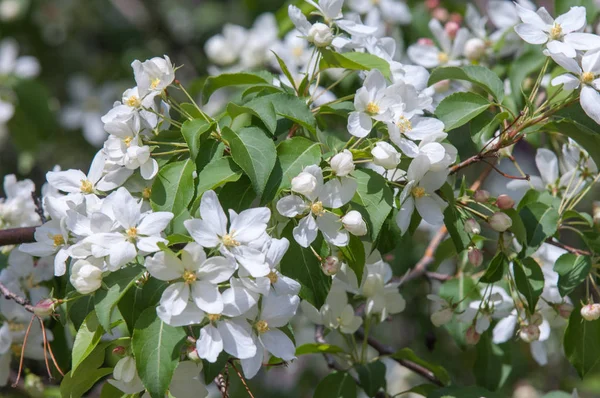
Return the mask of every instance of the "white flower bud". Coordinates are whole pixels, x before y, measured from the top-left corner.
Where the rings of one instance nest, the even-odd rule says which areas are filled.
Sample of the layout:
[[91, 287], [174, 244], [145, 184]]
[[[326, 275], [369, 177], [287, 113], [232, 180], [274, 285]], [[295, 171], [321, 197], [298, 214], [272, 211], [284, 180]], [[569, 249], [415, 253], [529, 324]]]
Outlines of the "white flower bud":
[[464, 224], [465, 230], [467, 233], [472, 234], [479, 235], [481, 232], [481, 228], [478, 222], [474, 219], [473, 218], [469, 218]]
[[450, 308], [444, 308], [433, 313], [430, 318], [432, 323], [435, 325], [433, 326], [439, 327], [451, 321], [451, 320], [453, 316], [453, 310]]
[[136, 366], [135, 359], [131, 356], [126, 356], [118, 361], [114, 368], [113, 373], [114, 379], [127, 383], [131, 382], [134, 378], [136, 374]]
[[474, 247], [470, 247], [468, 251], [468, 259], [471, 264], [475, 267], [480, 267], [483, 261], [483, 255], [482, 251]]
[[33, 308], [34, 314], [41, 317], [45, 316], [48, 316], [53, 314], [56, 306], [56, 300], [55, 300], [51, 298], [46, 298], [48, 299], [43, 299], [38, 302]]
[[373, 163], [386, 169], [395, 169], [399, 164], [401, 155], [393, 146], [385, 142], [377, 142], [375, 147], [371, 151], [373, 158]]
[[197, 363], [201, 363], [201, 360], [195, 347], [190, 347], [190, 348], [187, 353], [187, 357], [192, 361]]
[[294, 177], [291, 182], [291, 187], [292, 191], [305, 195], [309, 195], [313, 193], [317, 186], [317, 180], [315, 176], [307, 172], [301, 172], [298, 176]]
[[73, 266], [71, 271], [70, 282], [80, 294], [89, 294], [100, 288], [102, 280], [102, 271], [97, 267], [85, 260], [78, 260]]
[[486, 44], [482, 39], [478, 38], [471, 38], [465, 43], [464, 52], [465, 57], [470, 60], [473, 61], [479, 60], [484, 54], [486, 49]]
[[477, 190], [474, 194], [474, 200], [480, 203], [485, 203], [489, 200], [490, 196], [491, 196], [489, 192], [485, 190]]
[[600, 304], [595, 303], [593, 304], [589, 304], [582, 307], [580, 312], [583, 319], [587, 321], [592, 321], [596, 320], [600, 318]]
[[354, 171], [355, 167], [352, 154], [349, 150], [346, 149], [332, 157], [330, 164], [333, 171], [337, 176], [341, 177], [346, 176], [353, 171]]
[[330, 27], [325, 24], [321, 23], [316, 23], [312, 25], [308, 33], [308, 41], [313, 43], [317, 47], [325, 47], [331, 44], [333, 40], [333, 35]]
[[540, 330], [538, 326], [536, 325], [531, 324], [529, 325], [523, 326], [519, 332], [519, 335], [520, 339], [527, 343], [531, 343], [531, 342], [539, 340], [540, 334]]
[[503, 195], [499, 195], [496, 201], [496, 206], [501, 209], [505, 210], [508, 209], [513, 208], [513, 207], [515, 203], [514, 199], [508, 195], [502, 194]]
[[356, 236], [363, 236], [367, 234], [367, 226], [360, 213], [355, 210], [351, 210], [353, 211], [348, 212], [345, 216], [341, 218], [342, 223], [345, 229], [351, 233]]
[[490, 217], [488, 221], [490, 225], [495, 231], [500, 232], [504, 232], [512, 226], [512, 221], [510, 217], [506, 214], [501, 212], [496, 212]]
[[569, 319], [574, 307], [572, 304], [568, 303], [562, 303], [557, 306], [556, 309], [561, 317], [565, 319]]
[[322, 270], [324, 274], [328, 276], [332, 276], [338, 273], [339, 271], [341, 266], [341, 262], [339, 261], [338, 257], [334, 256], [328, 256], [325, 260], [321, 265]]
[[470, 345], [475, 345], [479, 342], [481, 335], [477, 333], [475, 325], [471, 325], [467, 330], [465, 334], [465, 339], [467, 344]]

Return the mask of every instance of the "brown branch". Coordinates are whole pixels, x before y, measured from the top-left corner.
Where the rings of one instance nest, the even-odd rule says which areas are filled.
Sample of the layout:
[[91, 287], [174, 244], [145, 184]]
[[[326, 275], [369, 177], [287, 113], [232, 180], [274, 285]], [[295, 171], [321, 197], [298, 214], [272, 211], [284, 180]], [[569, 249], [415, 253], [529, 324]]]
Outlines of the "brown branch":
[[24, 243], [31, 243], [35, 242], [34, 235], [35, 231], [37, 227], [24, 227], [22, 228], [14, 228], [10, 229], [0, 230], [0, 247], [4, 246], [13, 245]]
[[251, 398], [255, 398], [249, 387], [246, 382], [245, 378], [244, 377], [238, 369], [233, 361], [230, 360], [229, 362], [237, 374], [240, 379], [240, 380], [245, 388], [247, 393], [250, 397]]
[[500, 169], [491, 163], [484, 159], [481, 160], [485, 162], [485, 163], [492, 167], [496, 172], [504, 177], [509, 179], [520, 180], [524, 180], [529, 181], [531, 177], [527, 174], [524, 175], [526, 176], [518, 176], [510, 175], [501, 171]]
[[418, 262], [413, 269], [400, 279], [400, 285], [406, 282], [420, 277], [427, 274], [427, 267], [434, 261], [435, 257], [435, 253], [438, 247], [442, 242], [446, 236], [447, 230], [445, 226], [442, 226], [437, 232], [427, 247], [423, 256]]
[[574, 254], [578, 255], [593, 256], [592, 252], [576, 248], [554, 240], [550, 238], [545, 241], [550, 244], [568, 251]]
[[34, 311], [33, 307], [30, 303], [29, 300], [16, 294], [16, 293], [10, 291], [4, 284], [0, 283], [0, 293], [7, 299], [13, 300], [14, 301], [22, 306], [28, 311], [32, 313], [34, 313]]

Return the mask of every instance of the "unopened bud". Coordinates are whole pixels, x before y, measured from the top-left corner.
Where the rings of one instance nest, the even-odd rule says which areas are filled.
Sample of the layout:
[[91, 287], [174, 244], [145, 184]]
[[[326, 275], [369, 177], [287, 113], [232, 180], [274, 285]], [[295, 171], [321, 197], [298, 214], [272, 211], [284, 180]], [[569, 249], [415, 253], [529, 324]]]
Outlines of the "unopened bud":
[[437, 7], [439, 8], [435, 8], [432, 12], [432, 17], [437, 20], [441, 22], [445, 22], [447, 21], [449, 17], [449, 13], [447, 9], [442, 7]]
[[433, 46], [434, 44], [433, 40], [430, 38], [420, 38], [417, 40], [417, 44], [422, 45], [424, 45]]
[[474, 193], [473, 197], [476, 202], [481, 203], [485, 203], [489, 201], [490, 197], [491, 196], [489, 192], [485, 190], [478, 190]]
[[316, 188], [318, 183], [315, 176], [307, 172], [301, 172], [298, 176], [294, 177], [291, 182], [291, 187], [292, 191], [305, 195], [310, 195]]
[[349, 150], [346, 149], [332, 157], [330, 164], [333, 171], [337, 176], [341, 177], [346, 176], [353, 171], [354, 171], [355, 167], [352, 154]]
[[530, 319], [530, 324], [537, 325], [535, 326], [540, 326], [543, 322], [543, 318], [541, 314], [536, 312], [537, 313], [532, 314], [532, 315]]
[[600, 225], [600, 201], [597, 201], [593, 202], [593, 222], [598, 225]]
[[56, 300], [51, 298], [46, 298], [48, 299], [43, 299], [38, 302], [33, 308], [34, 314], [41, 317], [52, 315], [54, 313], [56, 306]]
[[367, 234], [367, 226], [360, 213], [356, 210], [352, 210], [343, 217], [341, 219], [342, 224], [346, 230], [356, 236], [363, 236]]
[[478, 38], [470, 38], [465, 44], [464, 50], [464, 54], [466, 58], [472, 61], [476, 61], [480, 59], [485, 53], [486, 49], [486, 44], [482, 39]]
[[434, 325], [434, 326], [439, 327], [451, 321], [451, 320], [453, 316], [453, 310], [450, 308], [444, 308], [433, 313], [430, 317], [431, 321]]
[[321, 265], [322, 270], [324, 274], [328, 276], [332, 276], [338, 273], [339, 271], [341, 266], [341, 262], [339, 261], [338, 257], [334, 256], [328, 256], [325, 260]]
[[201, 361], [196, 348], [191, 346], [187, 353], [187, 357], [192, 361], [197, 363]]
[[425, 3], [425, 5], [427, 9], [432, 10], [440, 6], [440, 0], [426, 0]]
[[126, 351], [126, 348], [123, 346], [116, 346], [112, 351], [113, 354], [121, 357], [125, 355]]
[[470, 247], [468, 251], [468, 259], [471, 264], [475, 267], [480, 267], [483, 261], [483, 255], [482, 251], [474, 247]]
[[561, 317], [565, 319], [569, 319], [572, 312], [574, 308], [572, 304], [568, 303], [562, 303], [557, 306], [556, 309]]
[[513, 207], [515, 203], [514, 199], [508, 195], [502, 194], [503, 195], [499, 195], [496, 201], [496, 206], [501, 209], [504, 210], [508, 209], [513, 208]]
[[458, 24], [461, 24], [463, 20], [463, 16], [460, 13], [454, 12], [450, 14], [450, 21], [454, 22]]
[[540, 334], [540, 328], [536, 325], [531, 324], [529, 325], [523, 326], [519, 332], [519, 335], [520, 339], [527, 343], [531, 343], [531, 342], [539, 340]]
[[600, 304], [595, 303], [593, 304], [588, 304], [582, 307], [580, 312], [583, 319], [587, 321], [592, 321], [596, 320], [600, 318]]
[[309, 30], [307, 35], [308, 41], [313, 43], [317, 47], [325, 47], [331, 44], [333, 40], [333, 34], [329, 26], [325, 24], [321, 23], [314, 23]]
[[491, 228], [498, 232], [503, 232], [509, 229], [512, 225], [512, 220], [507, 214], [500, 212], [496, 212], [490, 217], [488, 221]]
[[465, 334], [465, 339], [467, 344], [470, 345], [475, 345], [479, 342], [481, 335], [477, 333], [475, 325], [471, 325], [467, 330]]
[[481, 228], [479, 224], [475, 219], [471, 218], [470, 218], [466, 220], [464, 224], [465, 230], [467, 233], [472, 234], [479, 235], [481, 232]]
[[446, 80], [442, 80], [434, 84], [433, 87], [436, 93], [441, 94], [447, 92], [451, 87], [451, 81], [447, 79]]
[[447, 35], [452, 39], [456, 37], [456, 35], [460, 28], [459, 24], [453, 21], [452, 21], [445, 23], [444, 29]]

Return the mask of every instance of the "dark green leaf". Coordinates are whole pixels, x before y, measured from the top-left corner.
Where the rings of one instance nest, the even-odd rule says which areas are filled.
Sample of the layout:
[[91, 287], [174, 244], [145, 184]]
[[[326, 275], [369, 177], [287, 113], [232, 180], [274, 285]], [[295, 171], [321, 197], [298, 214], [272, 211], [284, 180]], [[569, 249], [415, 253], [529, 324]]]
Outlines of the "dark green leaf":
[[328, 344], [308, 343], [300, 346], [296, 348], [295, 356], [311, 354], [336, 353], [341, 353], [346, 351], [339, 346]]
[[[196, 200], [197, 202], [203, 193], [209, 190], [213, 190], [229, 182], [234, 182], [239, 180], [243, 173], [241, 169], [234, 161], [231, 157], [223, 157], [208, 164], [198, 175], [198, 184], [196, 193], [197, 197]], [[192, 207], [193, 208], [197, 207], [195, 203]]]
[[342, 68], [352, 70], [363, 70], [367, 71], [373, 69], [378, 69], [388, 80], [391, 76], [391, 73], [389, 63], [383, 59], [374, 55], [368, 53], [354, 52], [339, 53], [331, 50], [321, 49], [322, 59], [320, 65], [321, 70], [329, 68]]
[[227, 106], [227, 111], [233, 120], [234, 119], [241, 114], [248, 113], [253, 115], [260, 119], [271, 134], [273, 134], [277, 127], [277, 118], [273, 102], [263, 100], [259, 101], [257, 100], [265, 97], [260, 97], [256, 100], [252, 100], [244, 105], [237, 105], [233, 103], [229, 103]]
[[495, 391], [502, 387], [508, 378], [512, 369], [510, 357], [506, 351], [501, 347], [492, 342], [491, 333], [491, 329], [481, 335], [480, 340], [477, 344], [476, 348], [477, 356], [473, 367], [477, 384], [491, 391]]
[[206, 385], [208, 385], [214, 381], [218, 374], [222, 372], [230, 357], [224, 350], [219, 355], [215, 363], [211, 363], [203, 359], [203, 371]]
[[352, 200], [353, 204], [366, 220], [369, 228], [370, 235], [374, 241], [376, 240], [383, 225], [386, 219], [392, 210], [393, 196], [391, 189], [387, 185], [386, 181], [380, 174], [368, 169], [357, 169], [352, 174], [356, 179], [358, 185], [356, 193]]
[[503, 210], [504, 214], [505, 213], [510, 217], [512, 221], [512, 225], [510, 230], [514, 235], [518, 242], [522, 244], [525, 244], [527, 240], [527, 235], [525, 227], [521, 218], [519, 214], [515, 209], [511, 208], [512, 209]]
[[581, 307], [578, 305], [572, 312], [565, 332], [563, 341], [565, 354], [570, 363], [574, 366], [581, 378], [582, 378], [591, 370], [595, 367], [600, 359], [600, 320], [591, 321], [587, 321], [582, 318], [580, 313]]
[[72, 364], [71, 371], [75, 372], [82, 363], [90, 354], [98, 344], [101, 338], [104, 333], [104, 329], [100, 326], [95, 312], [91, 312], [85, 319], [78, 330], [73, 344], [72, 355]]
[[529, 203], [519, 211], [519, 215], [523, 222], [526, 232], [526, 245], [523, 249], [524, 257], [531, 255], [538, 249], [545, 240], [553, 235], [557, 231], [558, 223], [560, 217], [557, 210], [542, 203]]
[[464, 80], [475, 84], [483, 89], [493, 96], [500, 104], [504, 98], [504, 85], [501, 79], [492, 71], [482, 66], [468, 65], [470, 66], [454, 67], [443, 67], [433, 70], [428, 81], [428, 87], [440, 81], [449, 79], [454, 80]]
[[333, 372], [325, 377], [318, 385], [312, 398], [356, 398], [357, 396], [356, 383], [350, 374], [346, 372]]
[[195, 168], [194, 162], [189, 159], [187, 160], [170, 163], [160, 169], [152, 187], [151, 202], [154, 211], [166, 211], [171, 212], [176, 216], [186, 209], [193, 197], [195, 189], [193, 175]]
[[432, 392], [427, 398], [500, 398], [505, 396], [499, 394], [490, 392], [490, 391], [478, 386], [461, 387], [453, 386], [440, 389]]
[[528, 303], [530, 313], [533, 314], [535, 312], [537, 303], [544, 287], [544, 276], [540, 266], [536, 261], [531, 258], [526, 258], [521, 261], [515, 261], [513, 267], [516, 285], [518, 290], [526, 299]]
[[589, 273], [592, 264], [590, 258], [587, 256], [580, 256], [570, 253], [565, 253], [557, 259], [553, 269], [559, 274], [558, 287], [560, 295], [564, 297], [573, 291], [579, 285], [584, 282]]
[[181, 130], [181, 132], [187, 144], [190, 151], [190, 156], [192, 160], [196, 159], [198, 155], [201, 144], [201, 137], [206, 133], [213, 129], [215, 125], [213, 123], [209, 123], [203, 119], [194, 119], [192, 120], [188, 120], [183, 123]]
[[[94, 295], [95, 311], [99, 322], [104, 330], [110, 332], [110, 322], [112, 310], [122, 298], [129, 288], [133, 286], [138, 278], [142, 275], [143, 271], [141, 267], [132, 267], [130, 266], [109, 274], [103, 281], [103, 288], [96, 291]], [[108, 287], [108, 291], [104, 289], [104, 286]]]
[[223, 74], [216, 76], [211, 76], [206, 79], [202, 92], [202, 97], [203, 103], [207, 103], [213, 92], [223, 87], [234, 86], [238, 86], [260, 84], [272, 84], [272, 76], [267, 73], [255, 73], [241, 72], [239, 73]]
[[371, 362], [365, 365], [357, 365], [355, 368], [358, 374], [360, 384], [365, 393], [370, 397], [374, 397], [381, 389], [385, 390], [386, 386], [386, 378], [385, 380], [386, 369], [385, 365], [379, 361]]
[[444, 223], [454, 244], [456, 248], [456, 252], [459, 253], [467, 249], [471, 241], [469, 234], [465, 231], [464, 222], [460, 216], [460, 213], [456, 209], [456, 207], [449, 205], [444, 211]]
[[547, 191], [538, 191], [534, 189], [529, 189], [525, 194], [518, 204], [517, 209], [519, 211], [524, 207], [531, 203], [542, 203], [550, 207], [555, 207], [553, 208], [558, 209], [560, 205], [560, 198], [553, 196]]
[[446, 97], [437, 107], [434, 114], [444, 123], [446, 132], [465, 124], [486, 110], [491, 104], [487, 99], [477, 94], [466, 92], [458, 92]]
[[493, 259], [492, 259], [480, 281], [488, 284], [497, 282], [502, 279], [507, 269], [508, 265], [508, 260], [503, 252], [498, 252]]
[[125, 294], [122, 300], [119, 301], [118, 306], [119, 310], [129, 329], [130, 333], [133, 333], [134, 326], [141, 313], [148, 308], [155, 308], [159, 301], [164, 290], [167, 286], [167, 283], [151, 277], [141, 286], [136, 285], [129, 289]]
[[351, 234], [350, 235], [350, 240], [347, 246], [341, 247], [338, 248], [341, 253], [343, 257], [343, 261], [353, 270], [357, 278], [359, 285], [362, 279], [365, 263], [366, 257], [363, 242], [357, 237]]

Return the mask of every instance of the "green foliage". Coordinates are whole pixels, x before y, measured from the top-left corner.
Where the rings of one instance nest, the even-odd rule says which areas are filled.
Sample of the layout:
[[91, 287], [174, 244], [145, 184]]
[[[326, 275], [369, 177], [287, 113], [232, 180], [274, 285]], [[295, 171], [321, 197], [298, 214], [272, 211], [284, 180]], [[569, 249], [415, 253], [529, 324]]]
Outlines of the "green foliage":
[[154, 211], [167, 211], [171, 212], [176, 216], [185, 210], [192, 199], [195, 191], [194, 185], [193, 172], [195, 168], [194, 162], [189, 159], [170, 163], [160, 169], [152, 187], [151, 200], [152, 207]]
[[559, 274], [558, 287], [560, 295], [563, 297], [570, 293], [578, 286], [585, 281], [590, 271], [592, 265], [591, 260], [588, 256], [581, 256], [570, 253], [565, 253], [557, 259], [553, 269]]
[[103, 288], [95, 292], [94, 297], [95, 311], [98, 320], [103, 329], [110, 332], [111, 315], [114, 308], [127, 292], [136, 282], [138, 278], [142, 276], [143, 271], [141, 267], [130, 266], [110, 274], [103, 281], [104, 285], [109, 289], [106, 290]]
[[365, 265], [366, 256], [363, 243], [359, 238], [351, 234], [350, 235], [350, 240], [347, 246], [341, 247], [340, 246], [339, 250], [343, 257], [340, 260], [348, 264], [349, 268], [353, 270], [356, 275], [359, 285], [361, 282]]
[[526, 298], [530, 313], [535, 313], [536, 305], [544, 287], [544, 276], [539, 264], [531, 258], [526, 258], [521, 261], [514, 261], [514, 265], [513, 268], [516, 286], [519, 292]]
[[488, 266], [484, 274], [480, 279], [480, 282], [491, 284], [497, 282], [501, 280], [507, 270], [508, 266], [508, 260], [506, 256], [503, 252], [498, 252], [491, 261]]
[[350, 70], [361, 70], [368, 71], [374, 69], [378, 69], [383, 75], [385, 77], [389, 79], [391, 75], [389, 63], [381, 58], [368, 53], [356, 52], [339, 53], [331, 50], [322, 49], [320, 50], [322, 57], [320, 65], [320, 69], [337, 68], [342, 68]]
[[368, 228], [372, 239], [376, 240], [382, 227], [392, 208], [393, 195], [391, 189], [387, 186], [386, 181], [382, 176], [371, 170], [365, 169], [358, 169], [351, 174], [356, 180], [358, 184], [356, 193], [352, 201], [353, 205], [363, 216], [367, 222]]
[[505, 351], [505, 347], [498, 346], [492, 342], [491, 329], [482, 334], [476, 348], [477, 356], [473, 367], [477, 384], [491, 391], [495, 391], [501, 388], [507, 380], [512, 370], [512, 367], [509, 353]]
[[202, 136], [212, 130], [216, 125], [212, 123], [208, 123], [205, 119], [195, 119], [191, 120], [188, 120], [183, 123], [181, 130], [181, 132], [187, 144], [190, 151], [190, 155], [191, 159], [195, 161], [198, 155], [200, 149]]
[[99, 342], [102, 336], [105, 332], [101, 325], [99, 323], [95, 312], [91, 311], [79, 328], [73, 345], [72, 356], [72, 362], [71, 371], [74, 373], [83, 362], [92, 352]]
[[486, 110], [491, 104], [487, 99], [477, 94], [466, 92], [458, 92], [446, 97], [437, 107], [434, 114], [444, 123], [446, 131], [450, 131], [467, 123]]
[[526, 231], [526, 245], [523, 249], [522, 255], [527, 256], [532, 254], [543, 244], [545, 240], [551, 237], [557, 231], [558, 223], [560, 217], [558, 211], [552, 207], [540, 202], [532, 202], [520, 209], [519, 214]]
[[224, 87], [237, 86], [245, 86], [257, 84], [272, 84], [272, 76], [268, 73], [263, 72], [259, 73], [240, 72], [240, 73], [223, 74], [208, 77], [205, 82], [202, 91], [203, 104], [207, 102], [212, 94], [217, 90]]
[[357, 393], [356, 384], [351, 375], [347, 372], [338, 371], [340, 372], [334, 372], [325, 377], [318, 385], [312, 398], [357, 398]]
[[364, 365], [359, 365], [355, 367], [358, 374], [360, 386], [369, 397], [375, 396], [381, 389], [385, 390], [386, 386], [386, 378], [385, 380], [386, 369], [385, 365], [379, 361], [375, 361]]
[[411, 361], [427, 369], [433, 373], [441, 383], [445, 385], [450, 384], [451, 380], [449, 375], [446, 369], [439, 365], [435, 365], [428, 362], [424, 360], [418, 356], [409, 348], [404, 348], [397, 351], [392, 355], [393, 358], [402, 360], [406, 360]]
[[504, 96], [504, 85], [497, 74], [482, 66], [468, 65], [470, 66], [456, 67], [441, 67], [433, 70], [429, 78], [428, 87], [440, 81], [449, 79], [454, 80], [462, 80], [470, 82], [478, 86], [494, 97], [498, 103], [502, 103]]
[[580, 315], [581, 306], [578, 305], [572, 312], [565, 332], [563, 341], [565, 354], [569, 361], [575, 368], [580, 377], [586, 376], [597, 364], [600, 359], [600, 320], [590, 321], [585, 321]]
[[297, 347], [295, 352], [296, 356], [311, 354], [318, 354], [329, 353], [333, 354], [345, 352], [345, 350], [338, 346], [330, 344], [308, 343]]

